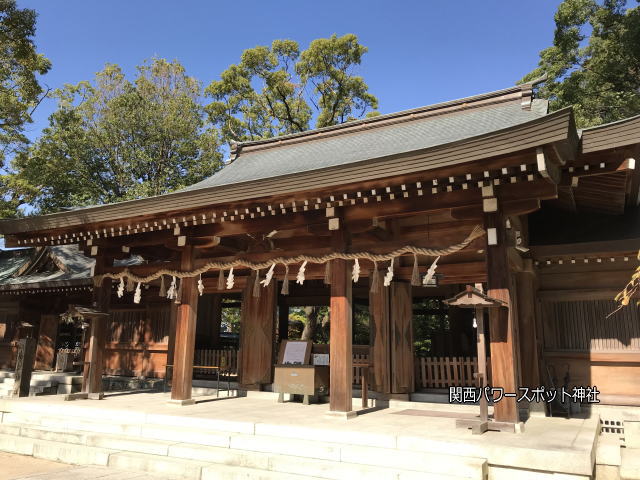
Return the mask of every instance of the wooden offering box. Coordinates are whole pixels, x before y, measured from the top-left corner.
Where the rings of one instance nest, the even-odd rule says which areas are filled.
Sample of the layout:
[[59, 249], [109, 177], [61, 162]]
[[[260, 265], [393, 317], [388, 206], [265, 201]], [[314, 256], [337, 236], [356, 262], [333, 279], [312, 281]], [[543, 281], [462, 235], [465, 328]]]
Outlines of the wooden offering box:
[[304, 404], [308, 403], [308, 396], [320, 395], [324, 395], [328, 392], [329, 384], [329, 366], [300, 365], [276, 365], [273, 388], [275, 392], [280, 393], [283, 398], [283, 393], [305, 395]]
[[278, 402], [284, 402], [284, 393], [303, 395], [303, 403], [308, 405], [310, 396], [326, 395], [329, 387], [329, 367], [325, 365], [308, 365], [311, 351], [311, 342], [305, 341], [285, 341], [280, 345], [279, 364], [275, 365], [274, 380], [273, 387], [275, 392], [280, 393]]

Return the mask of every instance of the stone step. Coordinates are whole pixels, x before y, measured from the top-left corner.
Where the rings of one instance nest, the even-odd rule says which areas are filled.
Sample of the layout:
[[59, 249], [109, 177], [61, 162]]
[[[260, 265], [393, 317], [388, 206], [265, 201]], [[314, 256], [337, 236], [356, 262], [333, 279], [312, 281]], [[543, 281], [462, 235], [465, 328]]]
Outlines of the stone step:
[[621, 450], [620, 480], [640, 480], [640, 449], [636, 448], [625, 448]]
[[131, 470], [151, 473], [162, 474], [166, 476], [197, 480], [201, 478], [203, 468], [211, 465], [206, 462], [201, 462], [164, 456], [127, 452], [120, 452], [111, 454], [108, 462], [108, 466], [122, 470]]
[[0, 434], [0, 451], [25, 455], [31, 455], [35, 457], [64, 463], [80, 465], [98, 465], [107, 466], [110, 454], [114, 451], [105, 449], [54, 441], [41, 440], [12, 435]]
[[[321, 478], [337, 479], [365, 475], [375, 478], [395, 478], [393, 472], [403, 471], [403, 478], [412, 479], [416, 474], [431, 475], [427, 478], [476, 479], [481, 480], [486, 478], [486, 461], [482, 459], [419, 452], [341, 444], [319, 440], [303, 440], [292, 438], [202, 431], [197, 429], [170, 427], [159, 425], [146, 425], [123, 432], [122, 425], [40, 416], [38, 424], [34, 424], [34, 418], [22, 418], [11, 413], [5, 413], [0, 429], [0, 434], [19, 436], [23, 438], [80, 446], [96, 447], [101, 450], [146, 454], [266, 470], [271, 470], [298, 475], [307, 475], [298, 465], [303, 464]], [[104, 429], [107, 424], [109, 432], [95, 432]]]
[[[30, 387], [48, 387], [52, 386], [52, 381], [47, 379], [40, 379], [32, 377], [30, 383]], [[11, 387], [15, 384], [15, 378], [5, 378], [1, 385]]]

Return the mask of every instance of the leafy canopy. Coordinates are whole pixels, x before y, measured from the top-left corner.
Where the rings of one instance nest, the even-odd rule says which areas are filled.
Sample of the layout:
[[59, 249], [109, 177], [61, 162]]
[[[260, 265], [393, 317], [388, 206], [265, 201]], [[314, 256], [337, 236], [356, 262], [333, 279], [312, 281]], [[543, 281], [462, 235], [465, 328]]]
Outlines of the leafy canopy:
[[547, 74], [547, 79], [539, 90], [539, 96], [550, 99], [550, 108], [554, 110], [573, 105], [578, 127], [586, 127], [614, 121], [640, 113], [640, 7], [626, 9], [626, 0], [605, 0], [601, 2], [594, 0], [563, 0], [555, 15], [556, 28], [553, 45], [540, 53], [539, 66], [523, 78], [522, 83]]
[[368, 92], [368, 86], [360, 76], [354, 75], [353, 71], [367, 51], [366, 47], [359, 44], [356, 35], [348, 34], [341, 37], [333, 36], [312, 41], [307, 50], [301, 52], [298, 43], [292, 40], [275, 40], [270, 47], [260, 46], [244, 51], [238, 64], [232, 65], [221, 74], [221, 79], [213, 82], [206, 88], [206, 94], [214, 100], [206, 107], [212, 122], [218, 126], [224, 139], [229, 142], [254, 140], [303, 131], [309, 129], [312, 118], [316, 114], [316, 127], [324, 127], [356, 119], [377, 108], [378, 104], [377, 98]]
[[58, 109], [49, 117], [49, 125], [38, 140], [25, 152], [14, 159], [13, 166], [23, 202], [30, 202], [41, 213], [53, 212], [72, 206], [106, 203], [161, 194], [195, 183], [212, 174], [222, 164], [217, 131], [207, 124], [205, 112], [199, 100], [202, 92], [199, 82], [186, 74], [181, 64], [156, 58], [139, 67], [136, 79], [130, 83], [117, 65], [108, 65], [96, 75], [94, 83], [82, 82], [56, 90], [53, 95], [58, 101]]
[[31, 122], [31, 113], [38, 103], [43, 91], [37, 79], [37, 74], [45, 74], [51, 66], [49, 61], [41, 54], [37, 53], [33, 40], [35, 33], [36, 14], [34, 10], [17, 8], [15, 0], [0, 0], [0, 162], [4, 162], [4, 157], [7, 151], [15, 147], [26, 143], [26, 139], [23, 134], [24, 125]]

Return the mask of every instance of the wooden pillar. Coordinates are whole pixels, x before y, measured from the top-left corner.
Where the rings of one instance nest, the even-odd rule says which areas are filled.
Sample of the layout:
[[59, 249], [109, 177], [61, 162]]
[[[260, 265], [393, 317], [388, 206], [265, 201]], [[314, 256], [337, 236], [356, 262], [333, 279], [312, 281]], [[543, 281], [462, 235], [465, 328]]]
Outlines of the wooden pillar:
[[[377, 288], [369, 293], [370, 327], [370, 339], [371, 359], [373, 375], [372, 376], [372, 389], [377, 392], [383, 394], [391, 394], [391, 388], [390, 326], [389, 305], [389, 295], [390, 289], [383, 286], [383, 274], [378, 271]], [[370, 283], [374, 280], [371, 276]]]
[[535, 303], [536, 281], [531, 259], [524, 260], [524, 267], [523, 271], [516, 274], [518, 309], [519, 342], [520, 350], [522, 385], [530, 388], [540, 386], [540, 376], [539, 367]]
[[390, 338], [391, 360], [391, 394], [411, 394], [414, 390], [414, 362], [413, 347], [412, 310], [412, 296], [410, 283], [395, 281], [388, 287], [381, 287], [390, 290]]
[[352, 284], [347, 261], [336, 259], [331, 261], [331, 288], [330, 313], [330, 412], [349, 418], [356, 415], [352, 408], [353, 359], [352, 350]]
[[[179, 290], [181, 294], [180, 303], [177, 307], [176, 320], [176, 325], [171, 396], [170, 403], [188, 405], [195, 403], [192, 397], [192, 387], [193, 365], [195, 342], [198, 299], [197, 282], [197, 277], [188, 277], [180, 280]], [[194, 249], [192, 245], [187, 245], [182, 249], [181, 264], [181, 271], [189, 271], [193, 269]]]
[[[85, 374], [83, 378], [82, 392], [88, 394], [88, 398], [101, 399], [103, 394], [102, 377], [104, 369], [104, 353], [106, 345], [107, 330], [109, 321], [109, 317], [98, 317], [90, 320], [89, 345], [87, 355], [88, 367], [85, 368]], [[94, 285], [93, 290], [93, 305], [97, 310], [108, 313], [110, 304], [112, 289], [112, 280], [108, 278], [104, 278], [99, 286]], [[105, 256], [99, 255], [96, 259], [94, 274], [99, 274], [103, 273], [107, 263]]]
[[[492, 387], [501, 388], [507, 393], [518, 393], [517, 386], [518, 359], [515, 347], [515, 301], [512, 294], [513, 288], [507, 255], [507, 244], [505, 218], [499, 211], [484, 214], [485, 228], [487, 232], [487, 248], [486, 252], [488, 295], [505, 302], [508, 306], [489, 309], [489, 326], [492, 378]], [[515, 423], [519, 421], [517, 404], [515, 398], [503, 398], [494, 405], [494, 421]]]
[[260, 286], [260, 297], [254, 297], [253, 292], [255, 277], [255, 272], [250, 276], [243, 293], [241, 311], [240, 349], [238, 354], [239, 362], [239, 382], [243, 390], [260, 390], [264, 384], [272, 383], [273, 361], [276, 309], [277, 282], [273, 279], [267, 287]]

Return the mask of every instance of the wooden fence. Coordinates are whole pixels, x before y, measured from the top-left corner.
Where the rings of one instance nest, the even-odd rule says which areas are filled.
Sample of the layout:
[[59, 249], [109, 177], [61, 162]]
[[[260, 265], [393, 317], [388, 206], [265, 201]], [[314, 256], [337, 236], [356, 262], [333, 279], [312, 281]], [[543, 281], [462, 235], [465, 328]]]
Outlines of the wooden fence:
[[[415, 357], [416, 373], [416, 388], [447, 388], [451, 386], [476, 386], [476, 381], [473, 374], [477, 371], [477, 357]], [[490, 372], [491, 365], [490, 358], [487, 358], [487, 371]], [[490, 382], [490, 374], [488, 380]]]
[[[416, 375], [416, 389], [435, 388], [447, 388], [451, 386], [476, 386], [474, 374], [477, 370], [477, 357], [415, 357]], [[232, 375], [237, 375], [237, 350], [231, 349], [214, 350], [210, 349], [195, 350], [194, 365], [207, 366], [215, 366], [226, 365], [225, 370]], [[366, 362], [370, 356], [361, 349], [353, 353], [353, 361], [360, 363]], [[359, 386], [361, 382], [361, 368], [353, 367], [353, 384]], [[208, 370], [195, 368], [193, 373], [202, 374], [212, 373]], [[487, 369], [490, 373], [490, 358], [487, 358]]]
[[[222, 349], [218, 350], [208, 349], [195, 350], [194, 361], [194, 365], [199, 366], [221, 366], [223, 372], [227, 372], [232, 375], [237, 375], [237, 365], [238, 351], [234, 349]], [[198, 369], [194, 369], [194, 373], [199, 374], [211, 374], [211, 371], [206, 369]]]

